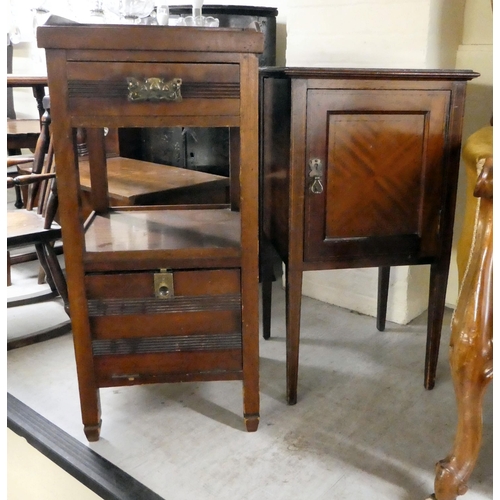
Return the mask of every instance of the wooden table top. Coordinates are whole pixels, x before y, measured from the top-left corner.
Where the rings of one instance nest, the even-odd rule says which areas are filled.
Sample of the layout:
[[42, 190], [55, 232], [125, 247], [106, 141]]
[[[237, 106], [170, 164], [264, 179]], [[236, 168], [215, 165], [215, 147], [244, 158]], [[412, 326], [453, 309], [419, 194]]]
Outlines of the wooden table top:
[[39, 136], [40, 132], [40, 120], [35, 118], [36, 119], [7, 119], [7, 136], [11, 136], [31, 134]]
[[[229, 186], [229, 179], [223, 176], [176, 167], [121, 157], [113, 157], [107, 159], [108, 188], [110, 197], [126, 205], [133, 205], [138, 204], [139, 198], [161, 195], [162, 193], [180, 191], [188, 188], [192, 191], [198, 187], [202, 189], [219, 186]], [[88, 161], [79, 160], [79, 166], [81, 187], [85, 191], [90, 191], [90, 174]]]

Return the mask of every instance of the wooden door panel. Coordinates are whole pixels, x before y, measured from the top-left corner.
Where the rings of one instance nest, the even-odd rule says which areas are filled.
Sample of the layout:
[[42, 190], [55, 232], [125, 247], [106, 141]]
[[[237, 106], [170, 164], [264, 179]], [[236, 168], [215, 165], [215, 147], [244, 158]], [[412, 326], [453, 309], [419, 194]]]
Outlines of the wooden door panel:
[[[418, 232], [418, 213], [416, 209], [419, 205], [423, 187], [420, 173], [422, 161], [423, 140], [420, 134], [425, 122], [424, 115], [400, 115], [360, 114], [353, 115], [331, 114], [329, 118], [328, 137], [328, 166], [326, 184], [326, 214], [325, 235], [326, 239], [343, 237], [372, 236], [383, 236]], [[349, 192], [348, 196], [339, 197], [338, 193], [344, 192], [347, 185]]]
[[[438, 243], [439, 207], [435, 206], [441, 202], [443, 184], [442, 171], [444, 143], [442, 131], [445, 124], [446, 108], [449, 103], [449, 93], [440, 91], [401, 91], [397, 96], [387, 91], [365, 90], [311, 90], [308, 94], [307, 159], [318, 158], [323, 164], [322, 193], [311, 192], [312, 177], [306, 169], [305, 215], [307, 220], [304, 246], [305, 260], [330, 260], [342, 255], [361, 253], [365, 255], [397, 252], [393, 242], [399, 242], [401, 252], [407, 252], [410, 246], [420, 255], [433, 250]], [[420, 243], [415, 246], [416, 237]]]

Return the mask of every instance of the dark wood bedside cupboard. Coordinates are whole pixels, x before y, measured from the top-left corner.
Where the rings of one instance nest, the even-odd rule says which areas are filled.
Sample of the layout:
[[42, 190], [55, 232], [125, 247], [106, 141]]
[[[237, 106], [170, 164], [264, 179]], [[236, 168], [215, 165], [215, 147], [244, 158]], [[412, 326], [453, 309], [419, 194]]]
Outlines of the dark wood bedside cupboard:
[[[314, 270], [368, 267], [379, 267], [379, 300], [377, 325], [382, 331], [385, 321], [390, 266], [401, 265], [430, 264], [431, 268], [425, 372], [425, 387], [430, 389], [434, 386], [451, 250], [466, 82], [480, 75], [471, 71], [290, 68], [262, 68], [261, 73], [261, 133], [262, 221], [263, 241], [268, 241], [275, 247], [286, 267], [287, 375], [287, 400], [293, 405], [297, 398], [301, 291], [303, 270]], [[269, 316], [270, 296], [264, 296], [264, 317]], [[268, 288], [269, 274], [264, 271], [263, 288]], [[269, 325], [265, 324], [264, 337], [269, 338]]]
[[[99, 388], [161, 382], [224, 380], [243, 380], [243, 411], [247, 431], [256, 431], [259, 421], [258, 330], [258, 54], [264, 50], [263, 34], [254, 30], [128, 25], [52, 25], [38, 28], [37, 42], [46, 52], [64, 250], [84, 433], [90, 441], [99, 439], [101, 422]], [[104, 135], [104, 128], [194, 126], [231, 128], [232, 158], [229, 205], [111, 206]], [[82, 216], [75, 130], [85, 128], [91, 183], [90, 197], [93, 211], [85, 222]]]

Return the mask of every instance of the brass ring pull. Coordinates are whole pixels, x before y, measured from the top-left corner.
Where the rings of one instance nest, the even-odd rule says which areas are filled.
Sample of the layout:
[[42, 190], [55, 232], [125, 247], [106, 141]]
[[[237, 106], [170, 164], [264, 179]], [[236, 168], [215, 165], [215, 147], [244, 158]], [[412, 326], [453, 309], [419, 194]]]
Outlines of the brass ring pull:
[[127, 78], [128, 90], [128, 101], [161, 101], [178, 102], [182, 101], [181, 89], [182, 79], [180, 78], [175, 78], [167, 81], [162, 78], [154, 77], [146, 78], [142, 80], [134, 77]]
[[310, 187], [310, 191], [314, 194], [320, 194], [324, 191], [323, 185], [319, 176], [315, 176], [313, 181]]

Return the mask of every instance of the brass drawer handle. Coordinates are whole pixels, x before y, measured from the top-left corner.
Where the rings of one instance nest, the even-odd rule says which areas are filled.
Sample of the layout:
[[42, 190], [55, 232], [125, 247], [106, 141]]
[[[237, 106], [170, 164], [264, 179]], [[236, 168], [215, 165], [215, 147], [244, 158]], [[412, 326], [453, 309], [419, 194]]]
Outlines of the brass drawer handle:
[[314, 158], [309, 161], [309, 176], [313, 179], [309, 189], [314, 194], [321, 194], [324, 189], [322, 181], [323, 173], [323, 166], [321, 160], [317, 158]]
[[178, 102], [182, 101], [181, 89], [182, 79], [180, 78], [175, 78], [168, 81], [162, 78], [154, 77], [148, 78], [141, 80], [134, 77], [127, 78], [128, 90], [128, 101], [161, 101]]

